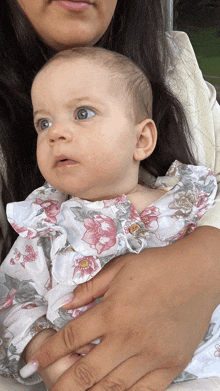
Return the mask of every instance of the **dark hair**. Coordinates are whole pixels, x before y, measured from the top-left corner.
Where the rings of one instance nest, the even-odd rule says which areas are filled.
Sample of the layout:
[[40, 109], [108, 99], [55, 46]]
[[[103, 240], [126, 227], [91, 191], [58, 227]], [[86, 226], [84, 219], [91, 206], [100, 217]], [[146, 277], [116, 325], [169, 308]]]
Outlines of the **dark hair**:
[[[33, 78], [38, 71], [55, 52], [40, 40], [28, 20], [15, 0], [1, 0], [0, 10], [0, 144], [7, 166], [7, 183], [4, 181], [3, 198], [4, 203], [22, 200], [35, 188], [42, 184], [43, 180], [37, 168], [35, 155], [36, 141], [36, 136], [32, 120], [32, 110], [30, 96], [30, 91]], [[158, 142], [155, 152], [145, 161], [141, 163], [144, 168], [154, 175], [164, 175], [173, 160], [177, 159], [185, 163], [195, 163], [187, 143], [188, 129], [183, 109], [177, 99], [171, 94], [166, 85], [165, 79], [167, 60], [170, 55], [168, 42], [165, 35], [162, 8], [159, 0], [129, 0], [129, 7], [127, 0], [118, 0], [114, 16], [106, 32], [96, 45], [125, 55], [138, 64], [150, 81], [153, 93], [153, 117], [158, 130]], [[163, 102], [167, 102], [166, 107]]]

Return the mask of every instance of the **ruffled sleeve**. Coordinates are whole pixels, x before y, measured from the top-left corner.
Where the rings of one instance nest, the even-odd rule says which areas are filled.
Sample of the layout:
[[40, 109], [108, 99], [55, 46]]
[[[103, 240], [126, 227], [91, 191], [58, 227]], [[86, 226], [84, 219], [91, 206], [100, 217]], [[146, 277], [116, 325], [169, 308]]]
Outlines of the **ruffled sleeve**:
[[52, 231], [56, 230], [57, 218], [59, 214], [62, 203], [66, 200], [67, 196], [49, 185], [50, 184], [45, 184], [45, 185], [35, 190], [29, 195], [25, 201], [11, 203], [7, 205], [7, 216], [8, 220], [16, 232], [21, 236], [28, 239], [43, 235], [45, 231]]
[[[34, 384], [40, 382], [41, 378], [37, 375], [25, 380], [20, 377], [19, 372], [22, 365], [21, 360], [21, 355], [24, 349], [30, 341], [36, 334], [44, 329], [49, 328], [58, 329], [46, 318], [47, 304], [45, 298], [51, 287], [51, 281], [49, 257], [50, 241], [50, 235], [56, 234], [56, 218], [59, 212], [61, 203], [65, 197], [47, 184], [36, 190], [23, 202], [9, 204], [7, 208], [8, 219], [13, 227], [20, 235], [0, 268], [0, 302], [1, 320], [3, 317], [3, 326], [0, 349], [0, 375], [14, 377], [19, 382], [25, 384]], [[45, 238], [45, 232], [49, 233]]]
[[217, 182], [214, 173], [209, 169], [203, 166], [186, 165], [176, 161], [171, 165], [165, 177], [158, 177], [154, 185], [155, 188], [160, 188], [166, 191], [165, 195], [154, 203], [154, 207], [158, 207], [158, 230], [157, 235], [164, 243], [169, 244], [181, 238], [195, 229], [199, 221], [205, 213], [215, 205], [215, 199], [217, 191]]

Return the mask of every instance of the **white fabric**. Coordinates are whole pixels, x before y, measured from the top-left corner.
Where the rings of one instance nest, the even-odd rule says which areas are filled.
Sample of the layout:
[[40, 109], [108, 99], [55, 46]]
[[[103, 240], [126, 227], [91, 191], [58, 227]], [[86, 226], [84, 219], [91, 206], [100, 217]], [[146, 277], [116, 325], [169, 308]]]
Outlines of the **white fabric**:
[[[200, 70], [192, 47], [188, 37], [184, 32], [173, 31], [169, 34], [170, 42], [174, 54], [174, 61], [170, 64], [167, 77], [167, 81], [171, 89], [182, 104], [185, 110], [191, 133], [194, 139], [193, 145], [193, 150], [198, 161], [198, 163], [206, 166], [213, 170], [216, 176], [219, 185], [220, 179], [220, 107], [216, 99], [216, 93], [215, 88], [204, 80]], [[207, 212], [199, 222], [197, 226], [208, 225], [220, 228], [220, 188], [219, 186], [218, 196], [214, 207]]]
[[211, 377], [213, 378], [205, 379], [196, 379], [198, 380], [188, 381], [183, 383], [173, 384], [168, 387], [167, 391], [219, 391], [220, 389], [220, 379], [215, 377]]
[[[199, 379], [182, 383], [179, 383], [174, 385], [170, 385], [167, 389], [167, 391], [219, 391], [220, 389], [220, 379], [218, 378], [212, 377], [214, 378], [204, 379]], [[14, 380], [0, 377], [0, 391], [46, 391], [46, 387], [41, 383], [38, 384], [34, 386], [27, 386], [16, 383]]]
[[39, 383], [36, 385], [28, 386], [20, 384], [19, 384], [14, 380], [13, 379], [0, 377], [0, 391], [46, 391], [47, 389], [43, 382]]

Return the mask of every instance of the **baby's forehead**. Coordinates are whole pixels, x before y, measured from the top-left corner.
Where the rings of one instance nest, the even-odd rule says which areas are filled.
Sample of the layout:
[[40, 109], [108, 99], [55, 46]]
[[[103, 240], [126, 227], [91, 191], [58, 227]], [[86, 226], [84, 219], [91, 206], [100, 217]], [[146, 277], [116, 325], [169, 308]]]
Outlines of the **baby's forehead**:
[[48, 83], [57, 83], [60, 76], [64, 81], [68, 79], [71, 84], [74, 84], [74, 74], [76, 77], [75, 79], [77, 83], [79, 79], [90, 82], [92, 79], [96, 80], [99, 85], [101, 82], [103, 89], [105, 86], [110, 94], [115, 93], [119, 96], [123, 86], [126, 87], [125, 82], [122, 75], [114, 68], [109, 69], [104, 65], [96, 59], [92, 59], [84, 57], [71, 58], [69, 57], [65, 58], [65, 57], [58, 56], [49, 61], [38, 73], [35, 78], [32, 85], [32, 92], [38, 90], [38, 86], [44, 85]]
[[67, 99], [76, 101], [83, 97], [87, 97], [87, 101], [96, 102], [102, 102], [107, 107], [114, 104], [125, 108], [124, 109], [127, 113], [127, 107], [132, 103], [126, 93], [118, 77], [113, 77], [112, 72], [96, 63], [96, 61], [89, 61], [88, 59], [78, 58], [73, 60], [60, 58], [58, 57], [46, 64], [36, 76], [32, 85], [31, 95], [33, 108], [35, 109], [46, 102], [55, 100], [63, 103], [67, 101]]
[[[50, 76], [51, 72], [62, 73], [68, 69], [77, 70], [77, 74], [82, 73], [83, 77], [91, 78], [90, 72], [99, 73], [100, 78], [104, 74], [107, 76], [111, 77], [111, 71], [104, 66], [96, 60], [91, 59], [84, 57], [74, 58], [70, 58], [56, 57], [47, 63], [39, 72], [36, 76], [36, 78], [41, 75], [46, 76]], [[65, 74], [68, 76], [68, 73]], [[87, 71], [85, 74], [85, 70]]]

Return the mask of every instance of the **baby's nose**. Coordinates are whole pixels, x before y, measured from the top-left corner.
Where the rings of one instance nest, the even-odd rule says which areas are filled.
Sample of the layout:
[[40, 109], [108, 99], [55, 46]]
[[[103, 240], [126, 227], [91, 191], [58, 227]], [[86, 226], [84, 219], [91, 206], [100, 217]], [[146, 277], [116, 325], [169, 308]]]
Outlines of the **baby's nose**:
[[55, 124], [51, 126], [48, 133], [48, 140], [49, 144], [53, 144], [58, 141], [68, 142], [72, 140], [72, 136], [70, 127], [66, 124]]

